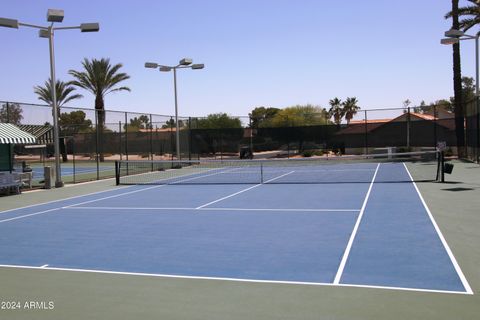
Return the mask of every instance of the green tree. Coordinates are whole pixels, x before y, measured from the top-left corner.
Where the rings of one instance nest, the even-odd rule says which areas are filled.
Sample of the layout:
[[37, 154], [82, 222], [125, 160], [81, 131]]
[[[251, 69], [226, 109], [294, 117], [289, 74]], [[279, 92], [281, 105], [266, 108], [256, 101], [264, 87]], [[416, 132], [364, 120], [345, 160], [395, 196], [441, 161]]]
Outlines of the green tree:
[[67, 113], [61, 113], [59, 117], [59, 124], [61, 131], [63, 135], [71, 135], [79, 133], [87, 133], [93, 131], [92, 120], [86, 119], [86, 115], [84, 111], [78, 110], [79, 111], [74, 111]]
[[329, 120], [329, 116], [328, 112], [324, 109], [318, 106], [308, 104], [306, 105], [298, 105], [289, 107], [282, 109], [276, 113], [271, 122], [273, 127], [305, 126], [322, 125], [330, 123]]
[[462, 101], [465, 102], [469, 102], [475, 99], [475, 80], [471, 77], [462, 77]]
[[[171, 120], [165, 121], [167, 122], [163, 125], [162, 126], [163, 129], [170, 128], [176, 128], [176, 123], [174, 119], [174, 118], [169, 119]], [[179, 120], [178, 122], [179, 124], [179, 128], [181, 128], [185, 126], [185, 124], [183, 120]], [[187, 126], [188, 124], [188, 119], [187, 121]]]
[[[129, 131], [139, 131], [139, 129], [152, 129], [152, 125], [148, 116], [146, 115], [141, 115], [141, 116], [130, 119], [130, 124], [129, 124], [123, 127]], [[125, 127], [129, 126], [128, 127], [128, 128]]]
[[252, 128], [267, 127], [271, 126], [271, 121], [280, 110], [281, 109], [270, 107], [266, 107], [260, 106], [262, 107], [257, 107], [253, 109], [251, 113], [249, 115], [251, 122], [250, 124]]
[[[130, 88], [123, 86], [119, 86], [120, 83], [130, 78], [130, 76], [125, 73], [119, 72], [123, 65], [120, 63], [113, 65], [110, 64], [110, 60], [105, 58], [99, 59], [101, 60], [93, 59], [89, 60], [86, 58], [82, 61], [83, 71], [70, 70], [69, 73], [76, 79], [70, 83], [90, 92], [95, 96], [95, 110], [97, 111], [98, 119], [98, 131], [101, 136], [103, 135], [105, 123], [105, 104], [104, 99], [106, 95], [112, 92], [125, 91], [130, 91]], [[102, 144], [100, 144], [100, 161], [104, 161]]]
[[23, 111], [21, 107], [18, 103], [4, 103], [0, 109], [0, 122], [3, 123], [10, 123], [18, 125], [21, 124], [21, 120], [23, 119], [23, 114], [22, 116]]
[[358, 105], [358, 101], [356, 97], [349, 97], [342, 103], [344, 115], [347, 122], [347, 124], [349, 124], [351, 120], [357, 112], [361, 109]]
[[413, 112], [418, 113], [423, 113], [421, 114], [428, 112], [430, 110], [431, 106], [426, 104], [426, 103], [423, 99], [420, 104], [418, 106], [414, 106], [413, 108]]
[[[452, 45], [453, 51], [453, 73], [454, 95], [455, 128], [457, 141], [457, 148], [459, 157], [463, 157], [465, 152], [464, 147], [465, 143], [464, 130], [464, 117], [462, 95], [462, 86], [461, 65], [460, 44], [456, 43]], [[459, 0], [452, 0], [452, 10], [444, 16], [447, 19], [452, 18], [452, 29], [460, 30], [459, 13]]]
[[225, 128], [223, 129], [230, 128], [242, 128], [242, 124], [239, 118], [230, 116], [225, 113], [216, 113], [214, 114], [210, 114], [205, 118], [198, 118], [196, 122], [198, 129], [218, 129]]
[[342, 102], [339, 98], [335, 97], [336, 98], [329, 100], [330, 108], [328, 112], [329, 113], [329, 117], [334, 119], [334, 123], [338, 125], [340, 124], [342, 119], [344, 116], [344, 111], [342, 107]]

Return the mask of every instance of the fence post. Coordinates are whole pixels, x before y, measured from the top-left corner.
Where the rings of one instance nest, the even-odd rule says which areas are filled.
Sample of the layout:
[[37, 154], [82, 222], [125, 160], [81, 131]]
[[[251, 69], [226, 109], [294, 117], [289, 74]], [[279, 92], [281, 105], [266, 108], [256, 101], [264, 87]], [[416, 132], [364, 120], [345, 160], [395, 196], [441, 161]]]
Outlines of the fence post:
[[[127, 112], [125, 112], [125, 150], [126, 160], [128, 161], [129, 156], [128, 149], [128, 131], [127, 116]], [[128, 167], [127, 168], [128, 170]]]
[[188, 135], [189, 145], [188, 150], [189, 160], [191, 160], [192, 146], [192, 141], [191, 124], [191, 117], [189, 117], [188, 120]]
[[409, 148], [410, 150], [410, 107], [408, 107], [407, 110], [407, 141], [407, 150], [410, 151]]
[[98, 150], [99, 144], [99, 134], [100, 136], [99, 130], [98, 115], [98, 111], [99, 110], [95, 109], [95, 120], [96, 132], [95, 147], [95, 151], [96, 155], [95, 158], [96, 158], [97, 180], [99, 180], [99, 155], [99, 148]]
[[476, 140], [476, 162], [479, 163], [480, 163], [480, 100], [480, 96], [476, 96], [476, 134], [475, 132]]
[[119, 134], [118, 132], [119, 138], [119, 152], [120, 160], [122, 160], [122, 136], [121, 121], [119, 121]]
[[[169, 126], [170, 124], [170, 139], [171, 157], [172, 162], [174, 158], [174, 152], [175, 154], [176, 150], [174, 150], [175, 144], [175, 139], [173, 131], [173, 125], [175, 124], [172, 116], [170, 119]], [[178, 160], [180, 160], [179, 158]]]
[[438, 106], [434, 105], [433, 113], [434, 119], [433, 118], [434, 134], [434, 140], [433, 147], [436, 148], [438, 138], [437, 137], [437, 118], [438, 114], [437, 113], [437, 107]]
[[364, 125], [365, 135], [364, 139], [365, 143], [365, 154], [368, 154], [368, 127], [367, 110], [364, 110]]
[[250, 140], [249, 142], [250, 146], [249, 144], [250, 151], [252, 154], [253, 156], [253, 133], [252, 120], [250, 115], [249, 118], [249, 131], [250, 131], [249, 136], [249, 140]]
[[[152, 118], [152, 114], [149, 114], [150, 124], [148, 130], [149, 128], [150, 135], [149, 133], [150, 151], [150, 155], [149, 159], [153, 160], [153, 155], [154, 157], [153, 150], [153, 129]], [[153, 167], [153, 164], [152, 165]], [[153, 168], [152, 169], [153, 171]]]
[[9, 102], [7, 102], [6, 105], [6, 122], [9, 123], [10, 123], [10, 113]]
[[72, 139], [72, 159], [73, 165], [72, 163], [73, 169], [73, 182], [75, 185], [76, 181], [76, 169], [75, 152], [75, 136], [74, 136], [70, 139]]

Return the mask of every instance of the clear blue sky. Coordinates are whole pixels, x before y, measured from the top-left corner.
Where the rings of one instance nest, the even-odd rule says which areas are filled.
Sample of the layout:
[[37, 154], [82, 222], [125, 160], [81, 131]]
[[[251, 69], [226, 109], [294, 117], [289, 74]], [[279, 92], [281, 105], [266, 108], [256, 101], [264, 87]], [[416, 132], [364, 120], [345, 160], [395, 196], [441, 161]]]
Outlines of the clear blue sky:
[[[205, 63], [205, 70], [181, 70], [178, 74], [178, 82], [180, 115], [199, 116], [217, 112], [226, 112], [232, 115], [246, 115], [256, 106], [282, 107], [309, 103], [327, 107], [329, 99], [356, 96], [362, 109], [400, 107], [407, 97], [416, 105], [422, 100], [429, 102], [453, 95], [451, 47], [440, 45], [439, 40], [451, 24], [442, 17], [451, 7], [451, 0], [353, 0], [337, 1], [315, 0], [239, 0], [127, 1], [99, 0], [95, 1], [5, 0], [0, 3], [0, 16], [17, 19], [23, 22], [46, 25], [47, 8], [65, 9], [64, 27], [85, 22], [100, 22], [100, 33], [81, 33], [76, 30], [60, 31], [55, 35], [57, 78], [69, 81], [68, 69], [80, 69], [82, 59], [108, 57], [114, 63], [123, 63], [123, 70], [132, 77], [125, 83], [132, 91], [106, 95], [106, 108], [173, 115], [173, 74], [163, 73], [142, 67], [147, 60], [174, 65], [181, 57], [191, 57], [196, 63]], [[38, 103], [32, 87], [44, 82], [49, 77], [48, 40], [37, 37], [37, 30], [26, 28], [15, 29], [0, 28], [0, 89], [0, 100]], [[474, 44], [467, 41], [462, 44], [462, 71], [465, 76], [474, 76]], [[93, 108], [93, 97], [87, 92], [81, 92], [85, 97], [68, 105]]]

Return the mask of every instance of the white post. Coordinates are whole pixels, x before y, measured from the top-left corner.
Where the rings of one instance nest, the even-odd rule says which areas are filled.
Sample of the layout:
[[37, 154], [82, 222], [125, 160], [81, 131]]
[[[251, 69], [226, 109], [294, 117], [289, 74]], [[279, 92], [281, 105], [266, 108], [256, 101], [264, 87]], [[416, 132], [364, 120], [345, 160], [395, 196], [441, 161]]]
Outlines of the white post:
[[50, 63], [51, 83], [52, 102], [53, 116], [54, 142], [55, 164], [55, 174], [56, 178], [55, 183], [55, 187], [62, 187], [63, 183], [61, 179], [61, 171], [59, 149], [60, 149], [59, 136], [58, 116], [58, 112], [56, 90], [55, 68], [54, 53], [54, 35], [53, 24], [48, 28], [49, 40]]
[[176, 152], [177, 160], [180, 160], [180, 140], [179, 131], [178, 112], [177, 92], [176, 69], [176, 67], [173, 68], [174, 76], [174, 86], [175, 106], [175, 112], [176, 132]]
[[480, 105], [479, 98], [480, 100], [479, 91], [479, 85], [480, 87], [479, 80], [480, 76], [479, 75], [479, 42], [480, 32], [478, 32], [475, 38], [476, 61], [476, 90], [475, 94], [476, 98], [476, 111], [477, 113], [476, 120], [477, 133], [476, 160], [478, 164], [480, 161], [480, 109]]

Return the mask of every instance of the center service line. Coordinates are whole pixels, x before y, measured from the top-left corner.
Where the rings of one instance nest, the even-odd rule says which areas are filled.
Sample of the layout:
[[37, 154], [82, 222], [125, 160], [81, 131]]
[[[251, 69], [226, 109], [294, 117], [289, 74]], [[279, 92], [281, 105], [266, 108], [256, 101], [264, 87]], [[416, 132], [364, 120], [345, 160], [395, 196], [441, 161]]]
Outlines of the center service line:
[[[226, 199], [242, 193], [260, 186], [263, 184], [261, 183], [245, 189], [244, 189], [232, 194], [213, 201], [200, 206], [194, 209], [201, 209], [212, 204], [219, 202]], [[266, 182], [263, 183], [268, 183], [272, 181], [276, 180], [290, 174], [294, 173], [296, 171], [291, 171], [289, 172], [284, 174], [266, 181]]]
[[378, 170], [380, 166], [380, 162], [377, 166], [365, 198], [361, 209], [355, 225], [351, 235], [343, 256], [333, 283], [334, 284], [338, 285], [342, 276], [350, 251], [361, 221], [373, 186]]

